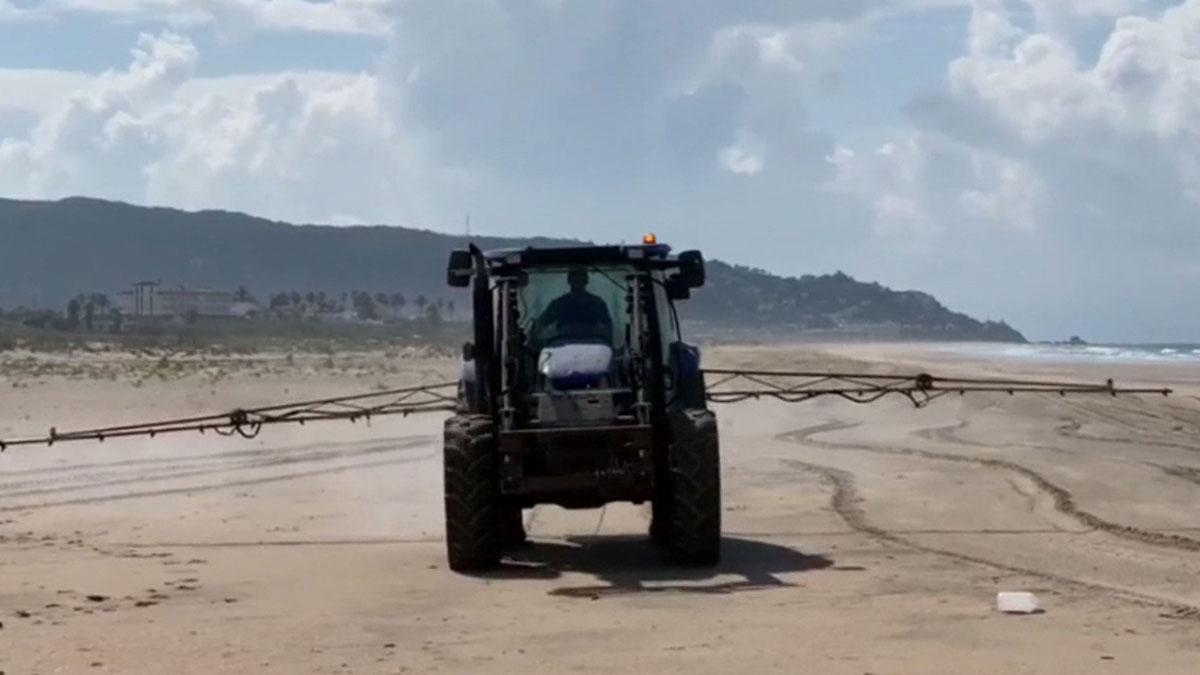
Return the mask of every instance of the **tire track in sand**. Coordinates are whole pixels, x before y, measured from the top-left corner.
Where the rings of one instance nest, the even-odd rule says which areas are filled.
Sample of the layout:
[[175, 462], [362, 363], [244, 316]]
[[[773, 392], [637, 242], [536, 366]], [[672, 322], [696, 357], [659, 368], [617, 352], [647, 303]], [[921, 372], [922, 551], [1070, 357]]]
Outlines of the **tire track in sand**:
[[0, 513], [32, 511], [61, 506], [90, 504], [219, 490], [230, 488], [263, 485], [325, 475], [333, 475], [366, 469], [409, 464], [431, 459], [439, 455], [436, 451], [415, 455], [408, 455], [397, 458], [299, 471], [270, 476], [223, 481], [219, 482], [104, 495], [79, 497], [25, 504], [0, 506]]
[[[314, 450], [333, 450], [339, 448], [351, 448], [361, 445], [363, 441], [321, 442], [260, 448], [228, 450], [195, 454], [173, 454], [154, 457], [122, 459], [104, 462], [76, 462], [13, 470], [0, 470], [0, 481], [7, 481], [12, 478], [28, 476], [64, 474], [68, 480], [83, 470], [98, 470], [97, 474], [108, 475], [127, 468], [140, 466], [173, 468], [177, 465], [236, 461], [273, 456], [292, 455]], [[0, 487], [18, 487], [25, 485], [59, 481], [63, 478], [46, 478], [2, 483]], [[377, 442], [401, 443], [428, 436], [407, 435], [372, 439]]]
[[1090, 442], [1121, 445], [1140, 445], [1176, 449], [1194, 453], [1200, 452], [1200, 445], [1179, 440], [1161, 440], [1165, 438], [1177, 439], [1179, 434], [1137, 424], [1123, 415], [1147, 418], [1161, 422], [1169, 421], [1185, 428], [1196, 428], [1196, 421], [1173, 415], [1161, 415], [1120, 406], [1104, 406], [1111, 409], [1098, 409], [1096, 404], [1090, 405], [1074, 401], [1061, 401], [1061, 405], [1073, 411], [1083, 418], [1099, 423], [1132, 430], [1144, 436], [1158, 437], [1133, 439], [1098, 436], [1082, 432], [1083, 423], [1071, 416], [1064, 416], [1061, 423], [1055, 430], [1061, 437]]
[[[969, 425], [968, 420], [960, 418], [956, 423], [938, 427], [931, 427], [915, 431], [912, 435], [932, 441], [984, 449], [992, 449], [1004, 447], [1019, 448], [1061, 454], [1075, 454], [1074, 452], [1054, 446], [1026, 443], [1012, 443], [992, 444], [965, 438], [961, 434]], [[1172, 448], [1195, 452], [1200, 451], [1200, 446], [1193, 446], [1163, 441], [1139, 441], [1101, 437], [1080, 433], [1082, 424], [1073, 418], [1065, 416], [1055, 430], [1061, 436], [1078, 440], [1120, 444], [1138, 444]], [[1148, 466], [1153, 466], [1170, 476], [1200, 485], [1200, 469], [1177, 465], [1167, 466], [1147, 461]]]
[[[1149, 446], [1181, 450], [1193, 453], [1200, 452], [1200, 446], [1171, 441], [1147, 439], [1134, 439], [1099, 436], [1082, 432], [1083, 424], [1072, 417], [1064, 417], [1061, 424], [1054, 428], [1061, 437], [1080, 441], [1118, 445]], [[1100, 416], [1102, 423], [1129, 426], [1120, 422], [1117, 418], [1106, 418]], [[1155, 434], [1160, 432], [1146, 431], [1145, 433]]]
[[[1143, 606], [1147, 605], [1166, 609], [1170, 612], [1159, 615], [1168, 618], [1200, 620], [1200, 607], [1182, 603], [1172, 598], [1161, 597], [1128, 589], [1000, 562], [991, 559], [927, 545], [905, 538], [871, 523], [860, 505], [863, 500], [857, 490], [853, 474], [842, 469], [800, 460], [784, 460], [787, 464], [818, 476], [832, 488], [830, 506], [851, 529], [881, 541], [905, 548], [1002, 571], [1046, 580], [1069, 587], [1101, 592]], [[824, 431], [833, 430], [825, 423]], [[809, 433], [820, 433], [810, 428]]]
[[907, 448], [887, 448], [849, 443], [839, 443], [815, 440], [812, 436], [858, 427], [860, 422], [829, 421], [825, 423], [782, 434], [776, 437], [780, 440], [831, 450], [849, 450], [894, 456], [917, 457], [933, 460], [971, 464], [991, 469], [1010, 471], [1023, 476], [1052, 497], [1055, 510], [1090, 528], [1097, 529], [1121, 538], [1153, 546], [1200, 553], [1200, 540], [1179, 535], [1147, 530], [1106, 520], [1080, 508], [1076, 503], [1073, 494], [1032, 469], [1010, 461], [975, 457]]
[[969, 426], [969, 422], [965, 419], [960, 418], [956, 423], [944, 426], [924, 428], [913, 432], [915, 436], [933, 441], [986, 449], [993, 449], [1003, 447], [1019, 448], [1059, 454], [1074, 454], [1070, 450], [1054, 446], [1026, 443], [1015, 443], [1011, 442], [995, 444], [977, 441], [963, 437], [961, 433]]
[[148, 471], [65, 474], [54, 478], [6, 484], [0, 483], [0, 499], [8, 500], [34, 496], [76, 492], [87, 489], [157, 482], [210, 475], [243, 473], [260, 469], [267, 469], [299, 464], [314, 463], [320, 464], [342, 459], [351, 459], [406, 450], [432, 443], [432, 437], [410, 437], [400, 442], [338, 444], [342, 447], [292, 453], [273, 453], [255, 458], [228, 462], [216, 461], [170, 464], [154, 467]]
[[1155, 464], [1149, 464], [1161, 470], [1166, 474], [1195, 484], [1200, 486], [1200, 469], [1176, 465], [1170, 466]]

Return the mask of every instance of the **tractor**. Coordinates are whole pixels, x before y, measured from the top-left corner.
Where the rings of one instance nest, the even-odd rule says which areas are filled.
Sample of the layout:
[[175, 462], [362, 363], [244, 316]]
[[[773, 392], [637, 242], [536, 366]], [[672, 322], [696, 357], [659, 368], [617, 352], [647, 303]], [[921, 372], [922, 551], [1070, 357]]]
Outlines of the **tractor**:
[[719, 562], [721, 534], [721, 494], [717, 419], [707, 404], [698, 348], [683, 341], [675, 305], [705, 283], [705, 262], [699, 251], [673, 252], [647, 235], [643, 244], [483, 251], [474, 246], [450, 253], [447, 274], [449, 286], [472, 289], [473, 341], [465, 344], [456, 410], [444, 425], [444, 490], [446, 538], [449, 566], [456, 571], [482, 570], [498, 564], [504, 548], [524, 541], [522, 510], [543, 503], [572, 509], [596, 508], [612, 502], [651, 503], [650, 536], [676, 565], [711, 566]]

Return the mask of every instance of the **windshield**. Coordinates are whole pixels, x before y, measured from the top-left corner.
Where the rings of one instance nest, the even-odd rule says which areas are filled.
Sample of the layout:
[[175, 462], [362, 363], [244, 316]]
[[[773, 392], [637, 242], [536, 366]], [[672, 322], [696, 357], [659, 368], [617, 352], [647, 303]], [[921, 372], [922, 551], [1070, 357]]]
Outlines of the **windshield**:
[[626, 306], [627, 277], [633, 270], [629, 265], [577, 266], [532, 269], [528, 274], [528, 283], [519, 289], [520, 326], [532, 346], [536, 348], [571, 342], [601, 343], [616, 347], [624, 343], [629, 318]]

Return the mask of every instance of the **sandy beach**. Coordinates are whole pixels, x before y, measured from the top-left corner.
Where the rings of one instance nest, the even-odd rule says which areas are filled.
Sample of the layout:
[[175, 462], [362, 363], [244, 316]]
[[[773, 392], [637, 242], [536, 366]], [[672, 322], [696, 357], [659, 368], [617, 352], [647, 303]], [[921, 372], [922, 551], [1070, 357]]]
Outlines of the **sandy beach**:
[[[447, 570], [442, 539], [440, 415], [267, 429], [254, 440], [193, 435], [10, 449], [0, 459], [0, 673], [261, 673], [583, 672], [1048, 673], [1196, 673], [1200, 652], [1200, 364], [1000, 362], [920, 345], [719, 347], [706, 351], [706, 366], [927, 371], [941, 374], [1065, 378], [1175, 387], [1173, 398], [982, 394], [944, 399], [920, 411], [900, 398], [862, 407], [834, 399], [795, 404], [757, 401], [719, 407], [725, 501], [723, 563], [712, 571], [666, 567], [647, 538], [648, 508], [625, 504], [581, 512], [542, 506], [524, 513], [532, 544], [512, 551], [502, 570], [472, 577]], [[414, 351], [388, 354], [206, 356], [87, 353], [53, 357], [7, 352], [0, 363], [0, 437], [227, 409], [237, 406], [452, 379], [458, 365], [452, 357]], [[1033, 591], [1045, 612], [1021, 617], [995, 612], [995, 594], [1007, 590]]]

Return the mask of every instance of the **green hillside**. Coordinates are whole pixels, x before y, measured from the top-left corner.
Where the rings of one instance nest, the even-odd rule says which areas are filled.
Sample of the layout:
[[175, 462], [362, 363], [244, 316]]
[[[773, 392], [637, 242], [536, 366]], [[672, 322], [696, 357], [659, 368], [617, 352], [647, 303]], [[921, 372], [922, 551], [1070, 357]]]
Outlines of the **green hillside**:
[[[79, 292], [116, 293], [138, 280], [233, 290], [242, 285], [261, 299], [279, 291], [400, 291], [409, 297], [454, 298], [456, 293], [444, 285], [445, 256], [451, 248], [466, 245], [465, 237], [391, 226], [343, 227], [287, 224], [225, 211], [188, 212], [165, 208], [151, 208], [85, 198], [71, 198], [53, 202], [0, 200], [0, 307], [59, 307]], [[713, 260], [709, 266], [710, 283], [681, 308], [684, 318], [711, 328], [767, 329], [777, 333], [842, 333], [859, 337], [893, 337], [930, 339], [1025, 341], [1021, 335], [1004, 323], [981, 322], [946, 308], [930, 295], [914, 291], [899, 292], [841, 274], [788, 278]], [[555, 244], [563, 240], [476, 237], [472, 240], [484, 248]]]

